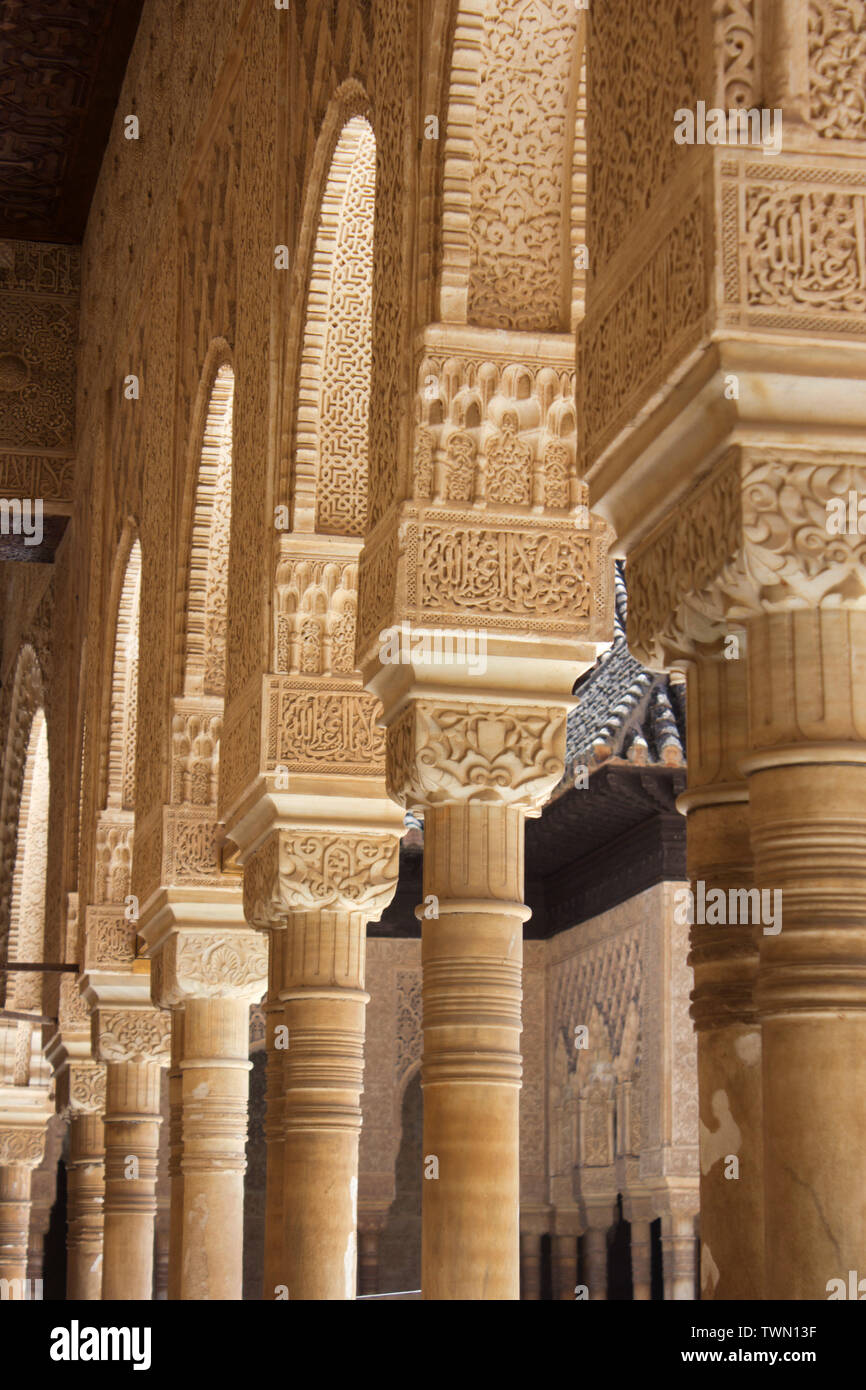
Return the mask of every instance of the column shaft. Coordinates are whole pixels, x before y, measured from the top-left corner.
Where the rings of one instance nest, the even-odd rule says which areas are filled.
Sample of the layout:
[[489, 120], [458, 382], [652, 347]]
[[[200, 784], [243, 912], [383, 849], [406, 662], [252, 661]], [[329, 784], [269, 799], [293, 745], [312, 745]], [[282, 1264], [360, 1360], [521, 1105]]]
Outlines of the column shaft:
[[553, 1235], [552, 1240], [552, 1266], [554, 1299], [558, 1301], [574, 1301], [577, 1281], [577, 1237], [570, 1235]]
[[522, 925], [528, 914], [523, 904], [523, 810], [517, 807], [474, 802], [432, 807], [425, 816], [424, 894], [437, 897], [439, 917], [424, 917], [422, 939], [424, 1049], [422, 1073], [424, 1096], [424, 1165], [422, 1240], [422, 1288], [425, 1299], [519, 1299], [519, 1172], [518, 1111], [520, 1080]]
[[358, 1156], [360, 1134], [366, 994], [364, 990], [366, 915], [325, 909], [289, 913], [284, 941], [282, 998], [289, 1043], [283, 1052], [283, 1223], [285, 1238], [281, 1284], [287, 1285], [289, 1299], [344, 1300], [356, 1297]]
[[359, 1265], [358, 1292], [362, 1295], [371, 1295], [379, 1293], [378, 1282], [378, 1256], [379, 1230], [375, 1229], [359, 1230], [358, 1236], [359, 1254]]
[[264, 1006], [267, 1051], [265, 1136], [266, 1144], [266, 1189], [265, 1240], [263, 1274], [263, 1299], [274, 1300], [276, 1288], [285, 1282], [283, 1200], [284, 1178], [283, 1073], [284, 1052], [275, 1046], [276, 1029], [284, 1025], [285, 1007], [278, 994], [282, 983], [284, 930], [269, 931], [269, 990]]
[[180, 1300], [183, 1238], [183, 1173], [181, 1164], [182, 1146], [182, 1110], [183, 1076], [181, 1065], [183, 1053], [183, 1034], [184, 1012], [182, 1007], [172, 1008], [171, 1034], [171, 1058], [168, 1076], [169, 1094], [169, 1157], [168, 1161], [170, 1189], [168, 1300]]
[[537, 1233], [520, 1233], [521, 1284], [521, 1298], [525, 1301], [538, 1301], [541, 1297], [541, 1235]]
[[589, 1226], [584, 1235], [584, 1248], [589, 1296], [591, 1301], [606, 1301], [608, 1272], [607, 1255], [607, 1228], [598, 1226]]
[[[733, 923], [726, 911], [726, 925], [715, 926], [697, 922], [692, 926], [690, 962], [694, 970], [692, 1015], [696, 1026], [701, 1150], [700, 1208], [702, 1252], [702, 1298], [755, 1300], [763, 1295], [763, 1204], [761, 1034], [753, 997], [759, 955], [750, 918]], [[738, 767], [748, 745], [747, 676], [746, 660], [697, 660], [688, 672], [689, 791], [680, 803], [687, 806], [688, 871], [695, 893], [701, 881], [706, 895], [720, 889], [729, 903], [732, 892], [752, 889], [753, 875], [748, 814], [748, 789]]]
[[249, 1007], [247, 999], [190, 999], [185, 1002], [181, 1067], [182, 1080], [182, 1153], [181, 1157], [183, 1222], [180, 1297], [184, 1300], [241, 1300], [243, 1264], [243, 1188], [249, 1080]]
[[102, 1290], [105, 1170], [104, 1120], [99, 1113], [71, 1113], [69, 1124], [69, 1156], [67, 1164], [67, 1298], [71, 1301], [99, 1301]]
[[158, 1139], [160, 1122], [160, 1065], [150, 1062], [108, 1062], [106, 1079], [104, 1253], [103, 1296], [104, 1300], [152, 1300]]
[[693, 1214], [668, 1214], [661, 1217], [661, 1225], [664, 1295], [666, 1301], [687, 1301], [696, 1299], [696, 1244]]
[[855, 1100], [866, 1092], [866, 691], [866, 612], [828, 609], [767, 615], [749, 627], [753, 753], [748, 762], [755, 878], [776, 921], [761, 935], [757, 1002], [763, 1030], [766, 1257], [766, 1297], [785, 1300], [826, 1299], [830, 1279], [848, 1280], [850, 1270], [862, 1270], [866, 1236], [866, 1110]]
[[643, 1220], [632, 1220], [630, 1226], [630, 1245], [633, 1301], [649, 1301], [651, 1297], [651, 1222]]
[[20, 1289], [23, 1298], [23, 1283], [27, 1276], [27, 1261], [31, 1196], [32, 1166], [18, 1163], [12, 1163], [7, 1165], [0, 1165], [0, 1278], [23, 1282], [12, 1287], [11, 1298], [17, 1298]]

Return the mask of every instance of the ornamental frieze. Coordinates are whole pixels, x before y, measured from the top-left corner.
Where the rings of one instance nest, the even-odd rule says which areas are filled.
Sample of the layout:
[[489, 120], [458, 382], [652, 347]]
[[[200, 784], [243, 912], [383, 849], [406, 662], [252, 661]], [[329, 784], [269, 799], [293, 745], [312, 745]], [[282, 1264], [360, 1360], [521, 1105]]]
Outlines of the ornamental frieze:
[[266, 683], [268, 716], [266, 766], [268, 773], [283, 766], [290, 772], [337, 770], [344, 773], [374, 773], [384, 771], [384, 733], [376, 726], [381, 714], [379, 702], [353, 682], [333, 680], [269, 677]]

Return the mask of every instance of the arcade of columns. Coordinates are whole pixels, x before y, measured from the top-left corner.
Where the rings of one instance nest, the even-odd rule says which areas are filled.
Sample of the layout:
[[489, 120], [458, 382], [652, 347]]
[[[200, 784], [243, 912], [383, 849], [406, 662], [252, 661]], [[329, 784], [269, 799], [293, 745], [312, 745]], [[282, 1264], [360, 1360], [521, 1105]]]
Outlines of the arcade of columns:
[[[1, 879], [8, 962], [66, 962], [78, 970], [8, 974], [0, 1119], [0, 1274], [23, 1275], [30, 1174], [42, 1155], [50, 1067], [69, 1128], [69, 1298], [150, 1298], [161, 1069], [170, 1069], [170, 1298], [240, 1298], [249, 1005], [267, 989], [268, 1147], [265, 1297], [354, 1298], [367, 929], [393, 897], [404, 811], [424, 812], [424, 897], [439, 913], [422, 917], [424, 1153], [438, 1158], [439, 1180], [423, 1183], [423, 1296], [507, 1300], [518, 1297], [523, 829], [561, 777], [571, 687], [612, 633], [611, 551], [628, 559], [630, 648], [649, 665], [684, 668], [689, 699], [688, 873], [709, 886], [782, 889], [784, 929], [692, 928], [702, 1155], [700, 1190], [702, 1297], [817, 1299], [863, 1255], [866, 1117], [852, 1100], [866, 1064], [866, 743], [866, 542], [826, 530], [826, 501], [865, 490], [866, 40], [858, 0], [609, 1], [587, 14], [564, 0], [473, 0], [415, 8], [392, 0], [278, 11], [249, 1], [228, 6], [146, 4], [83, 246], [75, 494], [46, 598], [21, 581], [7, 699]], [[780, 110], [783, 151], [673, 142], [674, 111], [698, 104]], [[381, 663], [378, 634], [404, 620], [417, 629], [484, 628], [488, 667]], [[731, 1183], [710, 1142], [728, 1116], [740, 1177]], [[689, 1240], [692, 1215], [671, 1199], [665, 1235], [672, 1251]], [[141, 146], [121, 136], [127, 110], [141, 115]], [[20, 837], [43, 818], [42, 859]], [[422, 138], [427, 113], [439, 112], [439, 139]]]

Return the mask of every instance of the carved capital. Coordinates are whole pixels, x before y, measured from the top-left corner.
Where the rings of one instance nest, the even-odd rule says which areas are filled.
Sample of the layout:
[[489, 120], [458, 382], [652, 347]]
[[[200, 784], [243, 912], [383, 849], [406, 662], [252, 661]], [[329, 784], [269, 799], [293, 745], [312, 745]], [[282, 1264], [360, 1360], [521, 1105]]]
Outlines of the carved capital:
[[94, 1049], [101, 1061], [108, 1063], [133, 1062], [139, 1063], [154, 1062], [167, 1066], [170, 1058], [171, 1019], [169, 1013], [163, 1010], [142, 1008], [107, 1009], [98, 1007], [93, 1012]]
[[398, 875], [399, 840], [396, 835], [294, 830], [276, 831], [246, 865], [244, 880], [245, 916], [257, 927], [283, 926], [288, 913], [325, 910], [363, 913], [369, 920], [376, 920], [393, 897]]
[[28, 1126], [7, 1126], [0, 1129], [0, 1166], [4, 1167], [15, 1164], [36, 1168], [43, 1160], [45, 1146], [45, 1128], [42, 1124], [39, 1128]]
[[843, 502], [848, 513], [849, 494], [866, 495], [866, 465], [861, 456], [778, 448], [770, 450], [734, 447], [629, 558], [629, 646], [637, 658], [655, 666], [719, 642], [731, 628], [766, 613], [821, 607], [866, 606], [866, 535], [856, 530], [838, 533], [828, 521]]
[[267, 943], [258, 932], [233, 929], [214, 931], [192, 929], [173, 932], [152, 959], [152, 995], [164, 1009], [175, 1007], [192, 998], [259, 999], [267, 987], [268, 963]]
[[412, 811], [450, 802], [482, 801], [510, 805], [539, 806], [563, 775], [567, 709], [555, 706], [505, 706], [483, 703], [412, 701], [389, 729], [387, 772], [389, 793]]
[[84, 1113], [92, 1113], [103, 1114], [105, 1109], [106, 1077], [105, 1067], [97, 1062], [70, 1062], [68, 1066], [68, 1101], [65, 1111], [68, 1116]]

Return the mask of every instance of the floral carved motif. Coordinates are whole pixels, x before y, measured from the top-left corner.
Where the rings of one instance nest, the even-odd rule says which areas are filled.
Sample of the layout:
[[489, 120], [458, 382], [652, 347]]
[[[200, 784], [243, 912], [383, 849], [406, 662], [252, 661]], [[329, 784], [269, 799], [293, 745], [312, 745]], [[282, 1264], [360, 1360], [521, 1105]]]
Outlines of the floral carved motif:
[[444, 705], [414, 700], [389, 729], [387, 775], [389, 793], [411, 810], [444, 802], [477, 800], [516, 804], [539, 801], [555, 785], [563, 770], [566, 711], [547, 707], [506, 708], [484, 704]]
[[105, 1111], [106, 1079], [105, 1067], [97, 1063], [73, 1062], [69, 1064], [69, 1110], [74, 1113], [94, 1112], [101, 1113]]
[[247, 920], [260, 927], [281, 925], [288, 913], [321, 909], [362, 912], [370, 918], [377, 917], [392, 898], [397, 882], [399, 842], [395, 836], [283, 831], [273, 835], [247, 866], [244, 877], [245, 913]]
[[808, 11], [809, 118], [812, 124], [824, 137], [847, 139], [866, 139], [866, 16], [862, 0], [809, 0]]
[[489, 10], [481, 43], [479, 88], [477, 94], [471, 191], [469, 321], [493, 328], [559, 329], [562, 315], [562, 184], [573, 132], [570, 97], [578, 14], [572, 0], [501, 0]]
[[220, 932], [198, 931], [174, 932], [161, 948], [158, 975], [159, 1001], [164, 1008], [175, 1006], [187, 998], [259, 998], [267, 986], [268, 958], [267, 942], [258, 932], [233, 929]]
[[755, 6], [758, 0], [716, 0], [715, 13], [715, 46], [722, 62], [720, 105], [726, 110], [749, 107], [753, 104], [756, 80], [756, 47]]
[[94, 1014], [100, 1060], [110, 1063], [123, 1062], [158, 1062], [162, 1065], [168, 1062], [170, 1054], [171, 1016], [167, 1011], [142, 1009], [106, 1010], [99, 1007]]
[[19, 1164], [34, 1167], [42, 1161], [44, 1155], [45, 1139], [44, 1128], [7, 1127], [0, 1129], [0, 1166]]
[[828, 532], [828, 502], [848, 501], [848, 493], [866, 490], [866, 468], [850, 456], [835, 454], [806, 459], [795, 451], [730, 450], [705, 482], [677, 507], [675, 515], [634, 553], [629, 562], [629, 645], [639, 659], [657, 660], [662, 649], [689, 654], [692, 641], [713, 642], [727, 621], [775, 611], [863, 601], [866, 591], [866, 535]]

